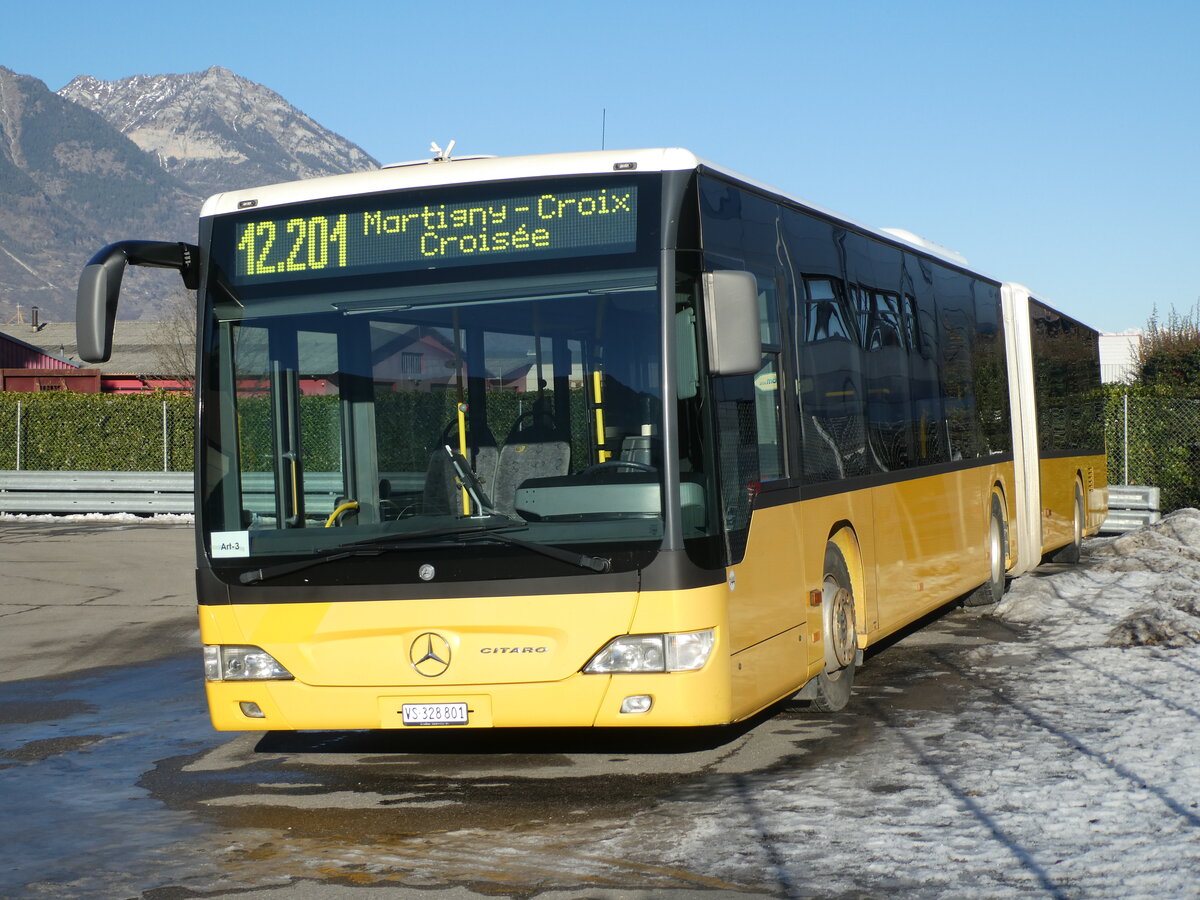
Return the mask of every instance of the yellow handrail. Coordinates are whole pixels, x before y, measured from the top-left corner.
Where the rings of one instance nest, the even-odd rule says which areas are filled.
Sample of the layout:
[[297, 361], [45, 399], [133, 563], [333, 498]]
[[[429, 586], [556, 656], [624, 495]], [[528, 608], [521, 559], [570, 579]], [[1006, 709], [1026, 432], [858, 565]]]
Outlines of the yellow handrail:
[[597, 368], [593, 373], [593, 392], [595, 411], [595, 418], [597, 434], [597, 462], [605, 462], [612, 456], [611, 452], [603, 448], [606, 442], [606, 435], [604, 421], [602, 390], [602, 372]]
[[[467, 459], [466, 413], [468, 409], [467, 404], [460, 402], [457, 407], [459, 442], [459, 451], [463, 459]], [[466, 485], [460, 485], [463, 516], [469, 516], [471, 511], [469, 494]]]
[[333, 526], [340, 515], [351, 510], [357, 510], [360, 504], [356, 501], [347, 501], [339, 505], [335, 508], [327, 519], [324, 527], [328, 528]]

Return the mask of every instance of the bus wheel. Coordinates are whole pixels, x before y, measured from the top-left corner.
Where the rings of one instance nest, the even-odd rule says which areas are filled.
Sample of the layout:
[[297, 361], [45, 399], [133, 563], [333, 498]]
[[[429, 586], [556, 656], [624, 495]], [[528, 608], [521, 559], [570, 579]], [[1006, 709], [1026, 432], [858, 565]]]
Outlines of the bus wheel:
[[825, 552], [822, 600], [825, 664], [824, 670], [813, 680], [810, 709], [822, 712], [832, 712], [840, 710], [846, 706], [850, 698], [858, 655], [855, 605], [848, 568], [841, 552], [836, 545], [829, 543]]
[[1070, 563], [1078, 563], [1081, 557], [1085, 519], [1084, 505], [1081, 486], [1077, 482], [1075, 486], [1075, 492], [1073, 516], [1073, 537], [1072, 542], [1061, 549], [1055, 558], [1055, 562]]
[[991, 513], [987, 538], [987, 544], [989, 563], [989, 574], [988, 581], [967, 595], [963, 602], [967, 606], [979, 606], [997, 603], [1001, 600], [1005, 587], [1007, 532], [1000, 497], [993, 492]]

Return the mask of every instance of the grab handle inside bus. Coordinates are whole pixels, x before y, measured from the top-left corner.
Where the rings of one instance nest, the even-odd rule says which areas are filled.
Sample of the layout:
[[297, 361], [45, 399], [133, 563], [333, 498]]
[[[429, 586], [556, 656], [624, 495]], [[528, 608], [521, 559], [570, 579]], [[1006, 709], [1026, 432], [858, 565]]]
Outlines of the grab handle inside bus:
[[87, 362], [105, 362], [111, 355], [113, 330], [123, 273], [128, 264], [161, 268], [172, 268], [179, 271], [187, 288], [196, 289], [199, 281], [198, 248], [194, 245], [178, 242], [162, 242], [130, 240], [110, 244], [94, 255], [82, 271], [77, 294], [77, 343], [81, 359]]
[[740, 375], [757, 373], [762, 364], [762, 353], [758, 306], [758, 292], [756, 280], [750, 272], [731, 270], [718, 270], [703, 274], [704, 300], [708, 321], [708, 350], [710, 370], [715, 375]]

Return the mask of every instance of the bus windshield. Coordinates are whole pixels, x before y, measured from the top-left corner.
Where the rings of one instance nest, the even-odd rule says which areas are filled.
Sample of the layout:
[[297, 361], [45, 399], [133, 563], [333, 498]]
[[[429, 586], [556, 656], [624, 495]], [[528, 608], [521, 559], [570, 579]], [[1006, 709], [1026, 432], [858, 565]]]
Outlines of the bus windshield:
[[[661, 435], [661, 346], [656, 272], [652, 269], [613, 269], [515, 278], [354, 289], [354, 278], [342, 279], [336, 292], [289, 291], [254, 300], [215, 276], [208, 343], [210, 392], [204, 415], [206, 517], [215, 565], [237, 566], [239, 559], [334, 554], [344, 547], [412, 538], [413, 549], [462, 541], [493, 527], [526, 543], [571, 547], [575, 552], [602, 554], [616, 569], [644, 563], [662, 538]], [[456, 566], [464, 578], [498, 578], [475, 543], [467, 554], [458, 546]], [[526, 561], [521, 574], [556, 561]], [[386, 579], [401, 580], [392, 564]]]

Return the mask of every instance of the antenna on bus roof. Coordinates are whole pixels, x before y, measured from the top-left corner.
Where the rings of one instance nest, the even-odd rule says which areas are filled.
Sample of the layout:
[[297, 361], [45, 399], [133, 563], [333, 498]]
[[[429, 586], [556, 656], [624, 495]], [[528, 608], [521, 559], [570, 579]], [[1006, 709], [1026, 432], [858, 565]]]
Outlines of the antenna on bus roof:
[[436, 162], [447, 161], [451, 161], [451, 154], [456, 142], [453, 138], [448, 144], [444, 151], [436, 142], [431, 142], [430, 150], [434, 155], [432, 161]]

